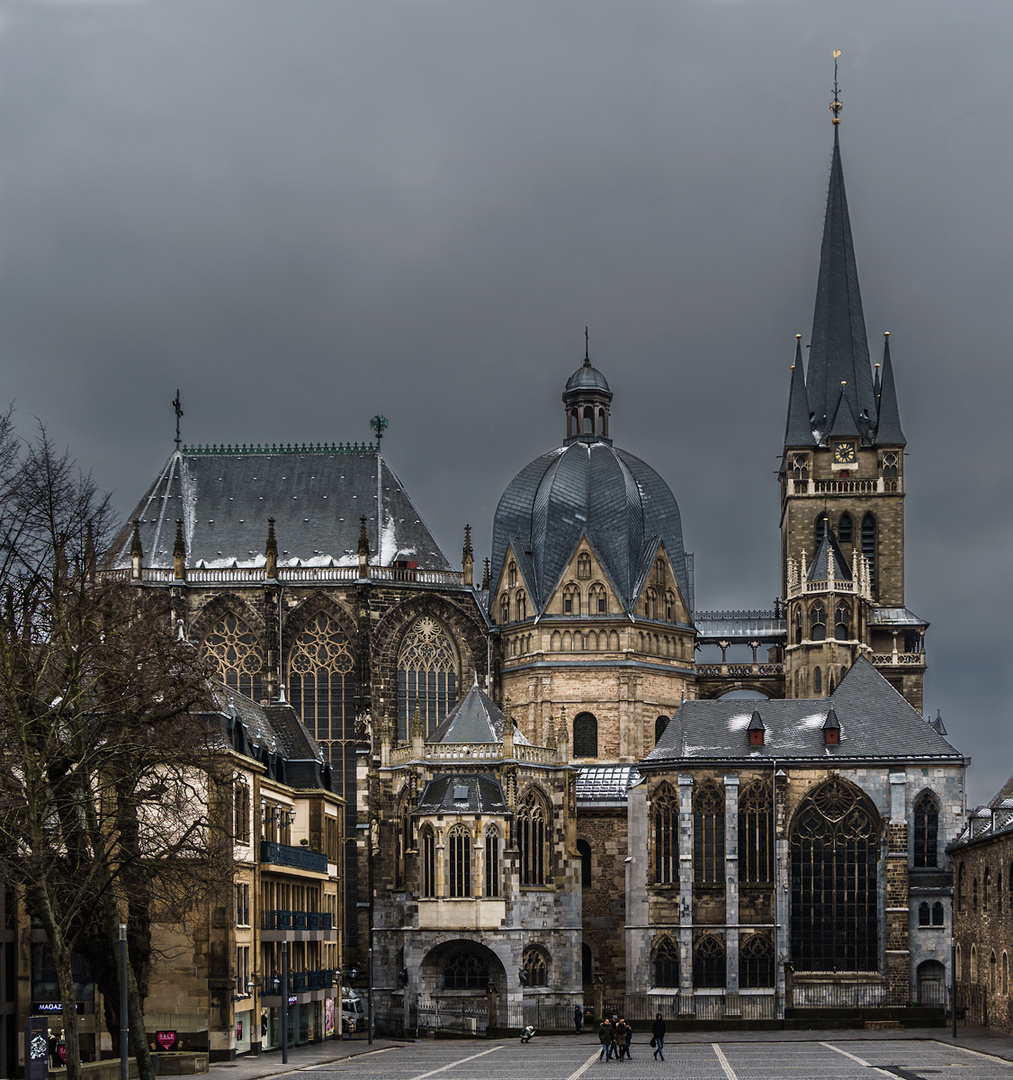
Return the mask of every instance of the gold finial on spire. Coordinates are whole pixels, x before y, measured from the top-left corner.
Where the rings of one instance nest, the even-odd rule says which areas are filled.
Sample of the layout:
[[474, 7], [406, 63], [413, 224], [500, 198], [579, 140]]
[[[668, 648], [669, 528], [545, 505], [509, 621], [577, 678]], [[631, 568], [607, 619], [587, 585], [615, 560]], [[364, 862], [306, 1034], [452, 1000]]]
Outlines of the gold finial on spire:
[[843, 107], [839, 99], [838, 74], [838, 66], [837, 62], [838, 58], [841, 54], [841, 50], [834, 50], [833, 54], [835, 62], [834, 91], [834, 99], [830, 106], [833, 116], [832, 124], [837, 125], [840, 123], [840, 113]]

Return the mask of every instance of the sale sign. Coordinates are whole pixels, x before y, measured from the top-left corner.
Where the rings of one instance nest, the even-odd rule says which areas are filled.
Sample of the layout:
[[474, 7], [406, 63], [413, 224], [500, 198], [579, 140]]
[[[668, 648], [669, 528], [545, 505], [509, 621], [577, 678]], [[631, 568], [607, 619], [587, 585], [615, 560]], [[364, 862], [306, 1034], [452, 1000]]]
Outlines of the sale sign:
[[156, 1041], [162, 1051], [169, 1051], [175, 1046], [177, 1039], [177, 1031], [158, 1031], [156, 1034]]

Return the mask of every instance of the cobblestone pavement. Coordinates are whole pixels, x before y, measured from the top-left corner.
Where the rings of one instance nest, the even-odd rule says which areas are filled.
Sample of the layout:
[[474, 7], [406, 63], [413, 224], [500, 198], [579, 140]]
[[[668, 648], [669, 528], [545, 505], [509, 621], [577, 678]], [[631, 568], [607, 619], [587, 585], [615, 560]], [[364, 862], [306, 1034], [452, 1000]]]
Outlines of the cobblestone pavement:
[[[478, 1080], [594, 1080], [620, 1075], [625, 1080], [867, 1080], [883, 1078], [908, 1080], [1013, 1080], [1013, 1062], [959, 1045], [927, 1038], [855, 1038], [856, 1033], [846, 1031], [808, 1039], [784, 1039], [781, 1033], [760, 1036], [758, 1041], [724, 1038], [713, 1032], [709, 1041], [668, 1041], [664, 1062], [655, 1062], [646, 1040], [633, 1044], [631, 1061], [600, 1063], [596, 1044], [584, 1038], [538, 1037], [525, 1046], [516, 1040], [498, 1041], [383, 1043], [340, 1060], [295, 1064], [299, 1072], [330, 1080]], [[1009, 1052], [1008, 1040], [1001, 1040], [1003, 1050]]]

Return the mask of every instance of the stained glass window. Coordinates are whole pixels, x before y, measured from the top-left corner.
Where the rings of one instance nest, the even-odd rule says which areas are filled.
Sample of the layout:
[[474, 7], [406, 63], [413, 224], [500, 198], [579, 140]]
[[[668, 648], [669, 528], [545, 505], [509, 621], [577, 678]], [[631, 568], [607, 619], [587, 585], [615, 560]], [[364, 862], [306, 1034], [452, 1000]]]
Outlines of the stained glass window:
[[935, 798], [926, 790], [916, 799], [914, 811], [914, 867], [937, 867], [938, 805]]
[[520, 854], [520, 882], [522, 886], [540, 886], [546, 884], [547, 859], [547, 814], [544, 802], [536, 792], [530, 790], [525, 797], [518, 812], [517, 823]]
[[739, 876], [743, 882], [768, 882], [772, 880], [773, 857], [772, 796], [770, 785], [761, 781], [754, 781], [743, 788], [739, 796], [738, 820]]
[[698, 939], [694, 950], [693, 967], [693, 984], [695, 988], [721, 988], [726, 986], [726, 969], [725, 950], [723, 942], [714, 934], [705, 934]]
[[668, 884], [677, 883], [679, 879], [678, 844], [679, 826], [679, 810], [677, 797], [669, 785], [661, 785], [652, 800], [653, 817], [654, 869], [654, 883], [659, 884]]
[[679, 986], [680, 967], [679, 952], [677, 947], [670, 937], [662, 937], [656, 946], [654, 958], [654, 987], [675, 988]]
[[694, 829], [694, 882], [707, 884], [724, 882], [725, 878], [725, 828], [724, 795], [715, 783], [709, 781], [702, 784], [694, 794], [693, 803]]
[[740, 945], [739, 974], [740, 987], [749, 989], [774, 987], [774, 953], [773, 946], [769, 938], [762, 934], [753, 934]]
[[221, 681], [238, 692], [259, 702], [262, 695], [261, 672], [265, 661], [260, 643], [244, 621], [230, 611], [220, 619], [203, 640], [202, 652], [217, 664]]
[[854, 971], [877, 970], [879, 929], [877, 886], [879, 847], [879, 816], [870, 802], [857, 788], [835, 777], [818, 786], [801, 804], [791, 830], [791, 954], [798, 970], [827, 971]]
[[458, 674], [458, 662], [455, 648], [444, 628], [433, 617], [423, 616], [410, 627], [403, 641], [398, 658], [398, 737], [401, 742], [408, 740], [410, 722], [415, 713], [416, 703], [420, 707], [425, 733], [431, 732], [446, 716], [456, 703], [456, 689]]

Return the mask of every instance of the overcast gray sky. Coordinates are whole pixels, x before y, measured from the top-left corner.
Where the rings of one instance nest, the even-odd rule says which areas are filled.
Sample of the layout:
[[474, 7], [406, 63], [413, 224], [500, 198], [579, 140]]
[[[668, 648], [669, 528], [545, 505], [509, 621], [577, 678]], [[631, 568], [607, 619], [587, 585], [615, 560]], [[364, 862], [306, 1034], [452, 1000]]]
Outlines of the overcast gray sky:
[[182, 390], [186, 442], [366, 441], [374, 412], [390, 418], [384, 452], [452, 559], [459, 560], [463, 523], [473, 523], [478, 557], [488, 553], [494, 505], [511, 476], [563, 437], [561, 387], [582, 359], [587, 324], [592, 357], [614, 389], [612, 435], [666, 477], [679, 500], [701, 608], [769, 606], [778, 591], [778, 464], [795, 332], [809, 338], [831, 145], [832, 49], [841, 49], [842, 153], [873, 359], [888, 329], [907, 439], [907, 605], [929, 621], [926, 710], [941, 709], [953, 743], [974, 758], [969, 798], [984, 802], [1013, 769], [1010, 714], [1013, 577], [1010, 567], [1013, 367], [1010, 80], [1013, 3], [934, 0], [816, 4], [809, 0], [573, 0], [415, 0], [403, 3], [296, 0], [6, 0], [0, 12], [0, 399], [14, 400], [23, 429], [39, 416], [128, 513], [172, 448], [174, 390]]

